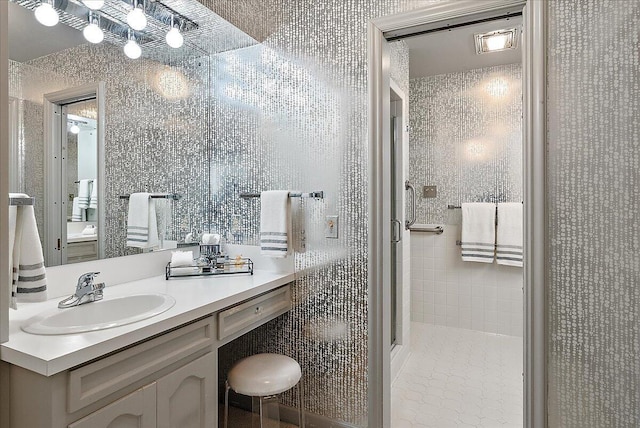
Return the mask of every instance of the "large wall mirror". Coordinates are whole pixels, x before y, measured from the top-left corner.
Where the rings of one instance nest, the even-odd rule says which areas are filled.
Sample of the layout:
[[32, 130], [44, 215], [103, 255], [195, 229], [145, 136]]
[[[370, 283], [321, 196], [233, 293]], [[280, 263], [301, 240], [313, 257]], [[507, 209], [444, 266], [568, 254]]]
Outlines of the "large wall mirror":
[[[133, 30], [126, 22], [132, 3], [122, 0], [107, 0], [99, 10], [91, 10], [82, 0], [52, 0], [60, 22], [50, 27], [36, 20], [34, 11], [41, 3], [30, 0], [11, 0], [9, 4], [9, 61], [11, 140], [11, 191], [35, 196], [35, 213], [47, 266], [175, 248], [190, 230], [210, 231], [212, 167], [209, 162], [212, 140], [210, 126], [212, 88], [210, 66], [215, 54], [258, 44], [255, 40], [195, 0], [158, 0], [144, 3], [147, 22], [145, 29]], [[153, 193], [159, 234], [159, 245], [145, 249], [127, 245], [128, 196], [140, 192]], [[91, 24], [99, 28], [100, 36], [86, 30]], [[179, 36], [168, 37], [166, 33], [175, 28]]]

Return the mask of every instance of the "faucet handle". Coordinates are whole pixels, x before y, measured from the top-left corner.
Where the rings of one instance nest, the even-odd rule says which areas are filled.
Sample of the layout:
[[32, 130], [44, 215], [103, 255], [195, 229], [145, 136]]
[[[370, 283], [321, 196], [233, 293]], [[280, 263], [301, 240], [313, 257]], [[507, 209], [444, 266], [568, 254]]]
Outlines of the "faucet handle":
[[89, 272], [84, 274], [79, 277], [77, 285], [77, 289], [81, 289], [85, 287], [91, 286], [96, 275], [100, 274], [100, 272]]

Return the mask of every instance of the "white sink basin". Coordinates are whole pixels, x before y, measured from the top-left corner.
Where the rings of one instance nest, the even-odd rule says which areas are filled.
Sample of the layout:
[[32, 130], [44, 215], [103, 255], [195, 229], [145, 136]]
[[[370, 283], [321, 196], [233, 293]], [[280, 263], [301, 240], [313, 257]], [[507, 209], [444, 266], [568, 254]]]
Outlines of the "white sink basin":
[[111, 328], [137, 322], [155, 316], [168, 310], [175, 304], [175, 298], [162, 294], [139, 294], [102, 300], [65, 309], [55, 309], [29, 319], [21, 326], [22, 330], [28, 333], [43, 335], [55, 335], [86, 332]]

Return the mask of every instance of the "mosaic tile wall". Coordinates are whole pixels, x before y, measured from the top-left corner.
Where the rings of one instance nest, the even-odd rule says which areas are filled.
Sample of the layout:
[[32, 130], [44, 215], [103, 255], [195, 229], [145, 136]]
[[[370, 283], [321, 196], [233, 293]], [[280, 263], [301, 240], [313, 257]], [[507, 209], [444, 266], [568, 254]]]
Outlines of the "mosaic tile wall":
[[[130, 61], [114, 46], [103, 44], [99, 45], [84, 45], [46, 56], [23, 64], [12, 62], [11, 96], [21, 99], [22, 115], [19, 138], [22, 151], [33, 156], [25, 156], [24, 167], [32, 171], [25, 174], [25, 190], [42, 201], [44, 189], [42, 140], [43, 142], [43, 121], [42, 98], [43, 94], [90, 82], [106, 81], [105, 107], [106, 111], [105, 142], [105, 199], [106, 219], [105, 256], [112, 257], [133, 254], [140, 250], [125, 247], [127, 203], [118, 196], [138, 191], [178, 193], [184, 197], [179, 201], [170, 203], [170, 217], [176, 220], [167, 225], [164, 238], [176, 240], [183, 236], [193, 227], [203, 230], [208, 222], [208, 130], [209, 64], [208, 57], [182, 58], [178, 60], [168, 57], [163, 61], [173, 66], [147, 59]], [[43, 204], [37, 204], [38, 219], [43, 219]]]
[[[505, 202], [522, 201], [522, 100], [521, 64], [512, 64], [414, 79], [410, 80], [410, 179], [417, 188], [417, 223], [459, 223], [459, 214], [447, 209], [447, 205], [459, 205], [464, 202], [488, 201], [493, 202]], [[423, 198], [421, 189], [426, 185], [436, 185], [438, 189], [437, 198]]]
[[638, 52], [640, 36], [640, 5], [637, 1], [553, 0], [549, 2], [548, 101], [548, 143], [550, 287], [548, 291], [549, 341], [549, 427], [640, 427], [640, 240], [640, 225], [638, 219], [640, 195], [640, 118], [640, 62]]

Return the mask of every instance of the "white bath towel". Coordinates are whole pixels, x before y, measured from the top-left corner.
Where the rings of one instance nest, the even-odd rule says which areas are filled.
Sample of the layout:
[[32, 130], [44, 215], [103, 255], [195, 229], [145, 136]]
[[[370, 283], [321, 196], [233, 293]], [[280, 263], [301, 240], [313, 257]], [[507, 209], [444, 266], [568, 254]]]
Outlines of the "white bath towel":
[[291, 227], [291, 208], [289, 195], [289, 191], [266, 191], [261, 193], [261, 205], [260, 238], [261, 254], [265, 256], [277, 258], [283, 258], [288, 255], [291, 247], [290, 243]]
[[90, 199], [91, 193], [91, 180], [85, 179], [81, 180], [80, 179], [78, 196], [79, 200], [79, 206], [81, 209], [85, 209], [89, 208]]
[[127, 246], [146, 249], [158, 247], [159, 243], [155, 202], [150, 193], [134, 193], [130, 195], [129, 204], [127, 230]]
[[81, 209], [79, 204], [79, 200], [78, 196], [73, 198], [72, 209], [72, 222], [75, 222], [86, 221], [86, 211], [85, 209]]
[[496, 244], [496, 259], [498, 264], [523, 267], [523, 207], [522, 203], [498, 203], [498, 220]]
[[493, 263], [495, 255], [495, 225], [496, 205], [492, 203], [462, 203], [462, 232], [461, 236], [462, 256], [463, 261], [470, 261], [488, 263]]
[[[27, 302], [42, 301], [47, 299], [47, 284], [43, 253], [32, 204], [24, 206], [10, 206], [9, 213], [9, 222], [10, 265], [12, 269], [12, 284], [10, 305], [13, 309], [17, 309], [17, 302]], [[10, 198], [29, 197], [24, 194], [9, 194]]]
[[98, 186], [97, 179], [93, 179], [92, 181], [91, 179], [91, 191], [90, 195], [89, 206], [88, 208], [93, 209], [97, 209], [98, 205]]

